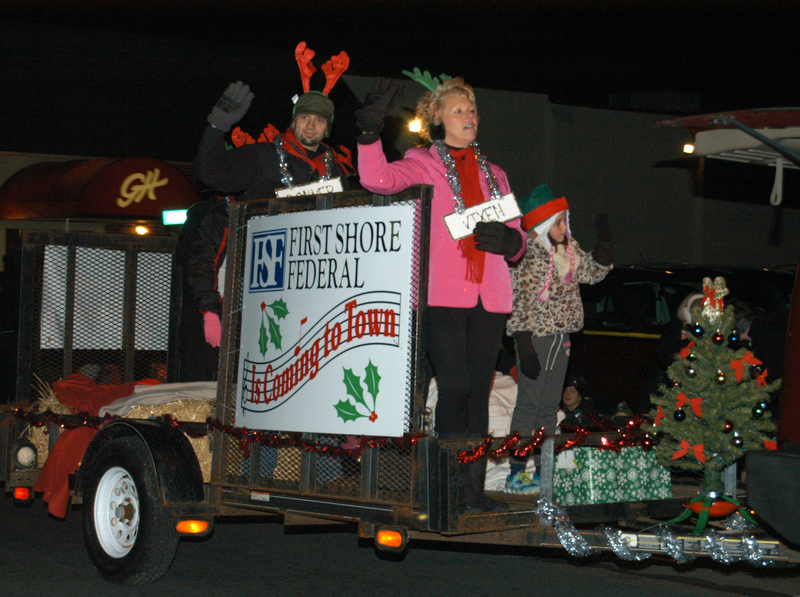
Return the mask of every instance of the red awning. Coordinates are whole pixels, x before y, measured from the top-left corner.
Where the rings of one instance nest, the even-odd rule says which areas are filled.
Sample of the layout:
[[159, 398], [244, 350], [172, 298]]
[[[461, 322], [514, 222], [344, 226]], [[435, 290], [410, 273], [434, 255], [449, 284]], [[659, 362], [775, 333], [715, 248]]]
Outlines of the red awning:
[[186, 176], [168, 163], [148, 158], [110, 159], [106, 158], [53, 163], [49, 162], [35, 164], [22, 169], [7, 180], [0, 190], [0, 219], [21, 219], [42, 218], [53, 219], [79, 217], [123, 217], [160, 218], [163, 210], [186, 209], [199, 200], [196, 190]]

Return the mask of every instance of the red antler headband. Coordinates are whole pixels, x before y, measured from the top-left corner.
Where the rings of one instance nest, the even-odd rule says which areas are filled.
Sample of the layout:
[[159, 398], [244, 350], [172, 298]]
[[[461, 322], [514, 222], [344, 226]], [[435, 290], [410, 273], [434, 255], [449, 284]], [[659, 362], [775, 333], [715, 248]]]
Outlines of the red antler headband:
[[[337, 81], [350, 65], [349, 57], [343, 50], [339, 55], [333, 56], [326, 62], [321, 67], [326, 76], [326, 84], [322, 92], [325, 96], [331, 91]], [[307, 43], [303, 41], [298, 44], [295, 50], [295, 55], [299, 68], [303, 85], [303, 89], [306, 94], [310, 91], [310, 77], [318, 70], [314, 66], [311, 61], [315, 55], [314, 51], [307, 47]]]

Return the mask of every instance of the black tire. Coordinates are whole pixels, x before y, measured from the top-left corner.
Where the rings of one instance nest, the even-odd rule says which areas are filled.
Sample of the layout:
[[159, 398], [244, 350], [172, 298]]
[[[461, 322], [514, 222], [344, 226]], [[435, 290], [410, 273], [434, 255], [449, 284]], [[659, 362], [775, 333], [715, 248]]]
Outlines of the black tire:
[[[165, 574], [174, 559], [179, 540], [173, 529], [174, 522], [169, 512], [159, 501], [155, 474], [151, 458], [143, 441], [137, 437], [117, 437], [109, 440], [86, 465], [85, 488], [83, 499], [83, 521], [84, 541], [91, 560], [103, 578], [117, 584], [140, 585], [155, 581]], [[123, 502], [116, 502], [117, 495]]]

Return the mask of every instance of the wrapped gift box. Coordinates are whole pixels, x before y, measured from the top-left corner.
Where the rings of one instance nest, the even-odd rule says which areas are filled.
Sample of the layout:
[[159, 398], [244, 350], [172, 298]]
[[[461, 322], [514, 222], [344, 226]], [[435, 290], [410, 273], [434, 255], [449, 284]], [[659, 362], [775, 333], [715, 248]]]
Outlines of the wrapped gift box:
[[[556, 468], [554, 478], [554, 502], [565, 506], [660, 499], [671, 498], [671, 480], [669, 470], [657, 463], [654, 452], [645, 452], [639, 447], [627, 447], [618, 452], [588, 447], [572, 449], [572, 467]], [[561, 462], [569, 461], [569, 456], [561, 457]]]

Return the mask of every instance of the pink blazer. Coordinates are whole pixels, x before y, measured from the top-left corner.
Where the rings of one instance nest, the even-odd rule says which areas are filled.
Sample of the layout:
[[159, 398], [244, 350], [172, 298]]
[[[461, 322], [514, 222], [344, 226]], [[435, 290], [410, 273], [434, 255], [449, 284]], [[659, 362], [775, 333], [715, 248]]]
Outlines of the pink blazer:
[[[380, 141], [366, 145], [358, 145], [358, 171], [362, 186], [371, 192], [384, 195], [397, 193], [413, 185], [424, 184], [432, 185], [434, 189], [431, 212], [431, 225], [428, 305], [467, 308], [474, 307], [480, 298], [485, 309], [490, 312], [510, 313], [512, 309], [512, 288], [509, 268], [503, 256], [487, 253], [482, 283], [476, 284], [466, 280], [466, 260], [462, 258], [457, 241], [452, 240], [442, 218], [455, 210], [452, 191], [446, 177], [446, 170], [435, 147], [410, 149], [400, 161], [387, 163]], [[492, 163], [492, 170], [503, 193], [507, 194], [510, 189], [505, 172]], [[525, 251], [525, 235], [521, 228], [519, 219], [508, 224], [519, 231], [523, 238], [522, 249], [511, 261], [519, 259]], [[490, 195], [485, 178], [481, 173], [480, 182], [484, 197], [489, 199]]]

